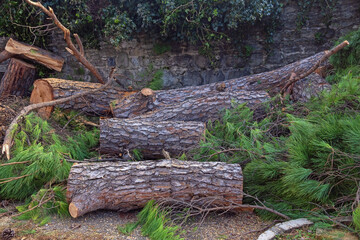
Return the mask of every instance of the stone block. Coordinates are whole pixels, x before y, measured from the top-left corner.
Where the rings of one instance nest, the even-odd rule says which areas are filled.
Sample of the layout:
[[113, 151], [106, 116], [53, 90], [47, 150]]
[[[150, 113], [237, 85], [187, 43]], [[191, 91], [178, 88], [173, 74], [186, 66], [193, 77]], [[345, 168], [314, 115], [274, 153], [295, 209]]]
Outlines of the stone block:
[[201, 73], [203, 80], [202, 84], [207, 84], [216, 82], [220, 82], [225, 80], [225, 76], [222, 71], [210, 70], [206, 71], [204, 71]]
[[201, 69], [207, 69], [205, 68], [209, 67], [209, 61], [205, 56], [201, 55], [198, 55], [194, 57], [196, 66], [200, 68]]
[[162, 76], [163, 81], [163, 85], [164, 89], [167, 89], [175, 87], [179, 85], [179, 81], [178, 77], [174, 76], [170, 71], [166, 70], [164, 70], [163, 73], [163, 78]]
[[181, 82], [183, 86], [197, 86], [202, 84], [203, 80], [200, 73], [198, 72], [188, 72], [181, 78]]
[[127, 53], [125, 52], [120, 52], [118, 53], [117, 54], [117, 55], [115, 59], [116, 63], [117, 68], [118, 67], [122, 67], [127, 68], [129, 65], [129, 58]]

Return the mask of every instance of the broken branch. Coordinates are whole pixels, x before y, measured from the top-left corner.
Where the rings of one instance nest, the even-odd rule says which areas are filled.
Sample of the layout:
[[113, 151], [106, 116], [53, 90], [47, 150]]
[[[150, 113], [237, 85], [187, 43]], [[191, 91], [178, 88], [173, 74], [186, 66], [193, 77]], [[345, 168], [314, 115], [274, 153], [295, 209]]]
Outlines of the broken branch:
[[105, 83], [103, 79], [103, 78], [98, 71], [84, 56], [84, 52], [82, 44], [80, 39], [78, 35], [74, 33], [74, 36], [79, 46], [80, 51], [76, 48], [71, 39], [70, 32], [70, 30], [65, 27], [58, 19], [53, 10], [50, 6], [49, 9], [45, 8], [40, 2], [34, 2], [30, 0], [25, 0], [27, 3], [31, 5], [39, 8], [54, 21], [55, 25], [59, 28], [64, 32], [64, 38], [68, 46], [68, 47], [71, 51], [70, 53], [92, 73], [93, 73], [100, 83], [104, 84]]

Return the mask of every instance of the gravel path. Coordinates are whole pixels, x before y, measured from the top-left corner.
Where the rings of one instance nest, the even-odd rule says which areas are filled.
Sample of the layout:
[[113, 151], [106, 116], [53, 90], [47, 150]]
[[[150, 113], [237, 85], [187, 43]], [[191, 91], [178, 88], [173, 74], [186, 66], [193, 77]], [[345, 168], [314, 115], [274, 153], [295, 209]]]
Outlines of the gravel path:
[[[137, 212], [122, 213], [111, 211], [97, 211], [75, 219], [69, 218], [62, 219], [55, 216], [49, 224], [39, 227], [30, 221], [16, 221], [8, 217], [4, 217], [0, 218], [0, 229], [1, 233], [5, 228], [12, 228], [16, 233], [16, 239], [21, 240], [53, 240], [57, 239], [76, 240], [128, 240], [133, 239], [144, 240], [148, 238], [142, 236], [139, 227], [129, 236], [119, 233], [116, 227], [127, 223], [136, 221], [136, 216]], [[191, 218], [186, 225], [182, 228], [186, 232], [181, 236], [186, 240], [214, 240], [225, 239], [227, 240], [256, 239], [262, 232], [251, 232], [260, 229], [269, 224], [260, 220], [255, 214], [244, 212], [237, 214], [227, 213], [222, 215], [213, 213], [206, 218], [199, 227], [200, 218]]]

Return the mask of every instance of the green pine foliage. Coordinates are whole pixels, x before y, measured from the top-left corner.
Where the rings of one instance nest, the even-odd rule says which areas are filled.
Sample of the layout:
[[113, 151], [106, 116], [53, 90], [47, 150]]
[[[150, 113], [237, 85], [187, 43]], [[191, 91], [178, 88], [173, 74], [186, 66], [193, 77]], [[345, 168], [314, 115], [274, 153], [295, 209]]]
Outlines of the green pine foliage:
[[21, 124], [17, 128], [12, 149], [12, 157], [7, 163], [24, 162], [18, 164], [3, 166], [0, 169], [0, 197], [4, 199], [14, 199], [23, 200], [35, 193], [45, 185], [58, 183], [67, 179], [70, 170], [71, 164], [66, 161], [68, 158], [80, 160], [95, 155], [90, 149], [98, 144], [98, 139], [99, 131], [96, 129], [65, 139], [56, 134], [54, 129], [45, 121], [33, 114], [29, 114]]
[[[54, 187], [49, 189], [41, 189], [35, 194], [33, 194], [29, 200], [30, 202], [23, 205], [17, 207], [18, 212], [24, 213], [17, 217], [17, 219], [22, 220], [32, 220], [36, 223], [42, 226], [48, 223], [51, 219], [49, 214], [57, 214], [58, 216], [65, 217], [70, 216], [68, 209], [68, 204], [66, 201], [66, 188], [59, 186]], [[30, 212], [29, 209], [33, 209]]]
[[359, 206], [354, 210], [353, 215], [353, 222], [357, 230], [359, 230], [360, 228], [360, 206]]
[[[339, 70], [333, 79], [334, 84], [331, 91], [325, 92], [319, 97], [305, 104], [296, 104], [281, 106], [275, 98], [265, 105], [264, 109], [265, 115], [259, 116], [244, 105], [239, 106], [225, 112], [222, 120], [212, 123], [206, 133], [206, 139], [196, 153], [195, 158], [199, 160], [222, 161], [243, 164], [244, 189], [248, 194], [253, 195], [264, 201], [266, 205], [292, 217], [307, 217], [328, 224], [324, 209], [335, 215], [348, 215], [355, 198], [358, 187], [357, 182], [360, 177], [359, 167], [360, 151], [360, 66], [353, 65], [348, 68]], [[262, 216], [271, 218], [276, 216], [264, 211], [259, 211]], [[353, 216], [358, 216], [356, 211]]]
[[184, 239], [179, 236], [180, 227], [172, 224], [170, 219], [167, 216], [167, 211], [163, 210], [152, 200], [150, 200], [138, 215], [138, 221], [134, 223], [129, 223], [122, 227], [118, 225], [118, 230], [124, 234], [129, 235], [137, 226], [141, 225], [141, 231], [143, 235], [148, 237], [152, 240], [179, 240]]

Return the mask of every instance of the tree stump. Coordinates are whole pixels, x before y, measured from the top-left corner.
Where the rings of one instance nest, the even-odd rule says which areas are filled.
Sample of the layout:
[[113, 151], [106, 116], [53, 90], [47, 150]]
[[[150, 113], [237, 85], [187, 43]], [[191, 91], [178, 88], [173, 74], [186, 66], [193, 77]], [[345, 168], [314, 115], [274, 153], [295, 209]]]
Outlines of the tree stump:
[[70, 215], [75, 218], [83, 215], [86, 213], [100, 209], [105, 209], [127, 211], [144, 207], [147, 202], [152, 199], [159, 200], [170, 198], [184, 201], [197, 200], [201, 203], [201, 199], [208, 197], [217, 197], [212, 203], [216, 207], [228, 206], [232, 203], [238, 204], [242, 204], [243, 192], [243, 178], [241, 168], [239, 164], [229, 164], [221, 162], [199, 162], [183, 161], [172, 159], [159, 161], [123, 162], [103, 162], [74, 164], [70, 171], [67, 188], [67, 199], [70, 203], [69, 208]]
[[34, 81], [36, 70], [34, 66], [16, 58], [12, 58], [10, 61], [6, 71], [1, 81], [0, 86], [0, 98], [5, 97], [11, 95], [21, 96], [25, 96], [29, 90]]

